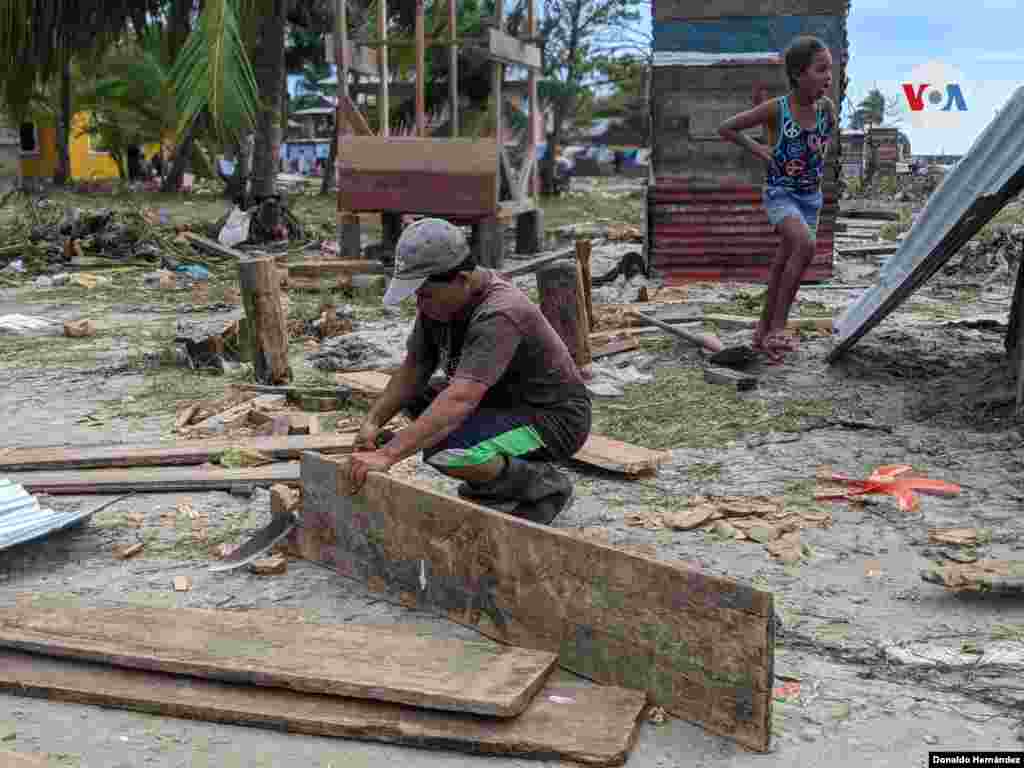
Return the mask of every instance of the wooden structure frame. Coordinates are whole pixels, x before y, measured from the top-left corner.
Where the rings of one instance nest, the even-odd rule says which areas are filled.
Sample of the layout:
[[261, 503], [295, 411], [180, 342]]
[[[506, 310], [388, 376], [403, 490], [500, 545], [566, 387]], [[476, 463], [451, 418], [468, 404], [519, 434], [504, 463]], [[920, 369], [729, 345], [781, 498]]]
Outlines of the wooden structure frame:
[[[527, 2], [527, 37], [521, 40], [505, 32], [503, 6], [499, 0], [488, 33], [480, 39], [457, 38], [456, 0], [447, 0], [448, 38], [427, 40], [425, 29], [425, 0], [416, 0], [415, 137], [392, 137], [389, 122], [389, 47], [408, 45], [408, 41], [388, 39], [387, 0], [378, 0], [377, 39], [350, 44], [346, 27], [346, 0], [337, 0], [335, 55], [338, 66], [337, 173], [340, 258], [360, 258], [359, 212], [381, 212], [385, 247], [393, 247], [400, 233], [400, 215], [409, 213], [438, 216], [473, 227], [473, 248], [480, 265], [501, 267], [504, 223], [514, 216], [517, 221], [517, 252], [538, 252], [543, 229], [536, 200], [539, 193], [537, 166], [537, 85], [541, 62], [540, 49], [530, 41], [536, 39], [537, 24], [535, 0]], [[458, 48], [471, 44], [491, 60], [495, 123], [494, 137], [475, 139], [459, 138], [458, 101]], [[504, 150], [502, 83], [506, 64], [528, 68], [529, 148], [521, 168], [516, 170]], [[425, 52], [427, 45], [449, 48], [451, 133], [449, 138], [427, 137], [425, 107]], [[349, 72], [378, 77], [377, 107], [380, 118], [379, 132], [374, 134], [349, 94]]]

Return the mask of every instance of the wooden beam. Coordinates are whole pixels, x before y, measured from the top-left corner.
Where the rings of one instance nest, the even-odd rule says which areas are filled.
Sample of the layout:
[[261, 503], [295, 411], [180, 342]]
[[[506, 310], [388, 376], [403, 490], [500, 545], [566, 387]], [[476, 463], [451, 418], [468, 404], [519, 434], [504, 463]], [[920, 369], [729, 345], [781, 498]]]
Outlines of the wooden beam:
[[426, 78], [425, 55], [425, 0], [416, 0], [415, 8], [416, 76], [415, 120], [417, 136], [422, 137], [426, 136], [425, 112], [425, 84]]
[[353, 134], [360, 136], [374, 136], [373, 132], [369, 127], [364, 117], [348, 95], [339, 98], [339, 112], [349, 125]]
[[492, 59], [507, 64], [527, 67], [534, 70], [541, 68], [541, 57], [540, 50], [537, 46], [525, 43], [510, 35], [498, 29], [489, 29], [488, 42], [489, 55]]
[[564, 259], [572, 258], [576, 252], [572, 249], [562, 251], [548, 254], [519, 264], [513, 267], [501, 270], [501, 275], [507, 279], [509, 279], [533, 273], [546, 266], [557, 261]]
[[347, 462], [309, 453], [302, 458], [303, 518], [293, 542], [307, 556], [408, 606], [431, 610], [503, 642], [556, 651], [562, 666], [597, 682], [645, 690], [653, 703], [756, 751], [768, 750], [770, 735], [775, 620], [772, 595], [732, 580], [613, 548], [551, 527], [536, 525], [389, 475], [372, 472], [359, 493], [349, 496]]
[[[591, 432], [584, 445], [574, 456], [573, 460], [603, 469], [620, 473], [632, 478], [655, 473], [661, 465], [671, 458], [670, 452], [653, 450], [623, 442]], [[378, 372], [336, 373], [336, 380], [371, 402], [384, 392], [390, 378], [388, 374]]]
[[350, 453], [355, 437], [350, 434], [321, 434], [309, 436], [302, 435], [281, 437], [250, 437], [239, 439], [188, 440], [169, 444], [128, 444], [105, 446], [62, 447], [46, 448], [16, 448], [0, 456], [0, 471], [22, 472], [27, 471], [67, 470], [196, 465], [217, 461], [226, 449], [241, 446], [258, 452], [274, 460], [297, 460], [304, 451], [315, 451], [327, 454]]
[[[386, 45], [378, 50], [378, 61], [379, 67], [378, 71], [379, 85], [377, 103], [377, 109], [379, 120], [379, 137], [390, 137], [389, 111], [389, 52]], [[386, 41], [388, 34], [388, 21], [387, 0], [377, 0], [377, 34], [382, 41]], [[339, 159], [342, 154], [339, 147]]]
[[378, 262], [369, 260], [332, 260], [319, 259], [310, 261], [293, 263], [288, 268], [289, 281], [295, 278], [313, 278], [336, 277], [343, 275], [364, 274], [378, 274], [387, 275], [391, 274], [391, 269]]
[[232, 611], [130, 607], [101, 608], [36, 606], [30, 604], [0, 609], [0, 646], [22, 651], [266, 687], [281, 687], [301, 692], [351, 697], [495, 717], [512, 717], [523, 712], [556, 663], [554, 653], [476, 642], [467, 642], [375, 626], [315, 623], [272, 611]]
[[278, 483], [294, 486], [299, 486], [299, 465], [294, 462], [280, 462], [259, 467], [238, 469], [205, 469], [198, 467], [154, 467], [123, 469], [78, 470], [10, 473], [6, 476], [13, 482], [21, 484], [31, 493], [48, 493], [54, 495], [113, 494], [133, 491], [151, 493], [161, 492], [230, 490], [237, 486], [268, 486]]
[[459, 110], [458, 87], [458, 67], [457, 18], [456, 6], [457, 0], [448, 0], [447, 5], [448, 14], [449, 46], [449, 100], [450, 122], [450, 134], [453, 139], [459, 135]]
[[531, 145], [524, 160], [519, 172], [516, 186], [518, 188], [515, 197], [519, 200], [525, 199], [531, 197], [531, 182], [536, 162], [536, 144], [531, 140]]
[[269, 384], [284, 384], [291, 380], [292, 372], [288, 358], [288, 337], [285, 318], [281, 303], [280, 282], [274, 257], [243, 259], [238, 265], [242, 298], [248, 323], [248, 338], [254, 376], [258, 383]]
[[592, 300], [591, 245], [590, 240], [577, 240], [575, 244], [576, 252], [576, 257], [581, 273], [583, 292], [583, 297], [586, 313], [587, 327], [587, 334], [594, 330], [594, 313]]
[[[634, 741], [645, 704], [644, 693], [621, 688], [580, 683], [547, 683], [519, 717], [494, 719], [365, 700], [301, 693], [289, 690], [248, 686], [2, 650], [0, 654], [0, 690], [7, 694], [136, 711], [149, 714], [277, 730], [323, 737], [360, 739], [417, 747], [435, 747], [476, 754], [564, 761], [592, 766], [615, 766], [624, 764]], [[3, 762], [11, 753], [0, 752], [0, 764], [8, 768], [44, 768], [49, 762]]]
[[339, 157], [344, 169], [359, 172], [404, 173], [445, 173], [451, 175], [485, 176], [491, 180], [497, 173], [499, 160], [497, 149], [493, 140], [481, 139], [418, 138], [414, 137], [365, 137], [345, 136], [341, 147], [345, 150]]
[[517, 201], [521, 200], [522, 196], [520, 192], [518, 181], [518, 176], [513, 168], [510, 160], [504, 147], [499, 142], [499, 155], [501, 172], [507, 180], [512, 197]]

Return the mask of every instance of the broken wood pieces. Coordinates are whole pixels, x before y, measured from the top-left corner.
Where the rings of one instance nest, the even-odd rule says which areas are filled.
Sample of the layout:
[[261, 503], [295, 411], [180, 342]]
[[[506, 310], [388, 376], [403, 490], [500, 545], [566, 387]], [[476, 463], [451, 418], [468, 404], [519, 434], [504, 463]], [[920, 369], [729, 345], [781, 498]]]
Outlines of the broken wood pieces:
[[88, 318], [76, 321], [66, 321], [63, 325], [64, 335], [69, 338], [83, 338], [95, 335], [96, 331], [95, 325]]
[[279, 554], [256, 560], [249, 564], [249, 570], [256, 575], [262, 576], [277, 575], [283, 574], [287, 572], [288, 564], [287, 558]]
[[871, 494], [886, 494], [895, 497], [900, 510], [907, 512], [917, 511], [920, 503], [917, 493], [948, 497], [958, 495], [961, 489], [959, 485], [909, 474], [913, 467], [907, 465], [884, 465], [875, 469], [866, 480], [853, 479], [844, 475], [823, 473], [823, 478], [828, 482], [845, 487], [835, 491], [825, 491], [815, 497], [819, 500], [844, 500], [849, 501], [859, 496]]
[[[338, 696], [346, 696], [497, 717], [512, 717], [523, 712], [556, 664], [555, 653], [480, 642], [460, 642], [383, 628], [311, 623], [297, 616], [267, 611], [165, 610], [141, 607], [92, 608], [23, 606], [0, 609], [0, 645], [17, 650], [45, 650], [46, 655], [75, 658], [129, 667]], [[180, 575], [174, 581], [176, 591], [189, 579]]]
[[128, 559], [141, 552], [146, 543], [139, 541], [133, 543], [120, 545], [114, 548], [114, 554], [115, 558], [123, 560]]
[[957, 592], [964, 591], [985, 593], [1024, 594], [1024, 561], [987, 559], [965, 564], [954, 563], [941, 566], [936, 565], [921, 572], [921, 577], [924, 581], [940, 585]]
[[[7, 650], [0, 651], [0, 692], [227, 724], [276, 729], [317, 736], [362, 739], [418, 747], [436, 745], [467, 753], [566, 761], [593, 766], [623, 765], [629, 754], [645, 704], [643, 692], [585, 683], [546, 683], [519, 717], [497, 719], [417, 708], [404, 705], [205, 680]], [[31, 768], [44, 762], [12, 763], [9, 768]], [[7, 753], [0, 752], [0, 765], [6, 766]]]

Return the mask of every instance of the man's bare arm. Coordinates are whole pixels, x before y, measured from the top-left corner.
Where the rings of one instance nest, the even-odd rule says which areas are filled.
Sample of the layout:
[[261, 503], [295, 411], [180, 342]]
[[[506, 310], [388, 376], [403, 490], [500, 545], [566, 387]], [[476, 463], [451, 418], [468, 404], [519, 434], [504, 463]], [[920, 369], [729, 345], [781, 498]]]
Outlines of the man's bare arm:
[[438, 443], [460, 426], [463, 422], [477, 407], [488, 389], [487, 385], [472, 380], [456, 378], [437, 396], [425, 412], [408, 427], [400, 431], [381, 451], [396, 462]]

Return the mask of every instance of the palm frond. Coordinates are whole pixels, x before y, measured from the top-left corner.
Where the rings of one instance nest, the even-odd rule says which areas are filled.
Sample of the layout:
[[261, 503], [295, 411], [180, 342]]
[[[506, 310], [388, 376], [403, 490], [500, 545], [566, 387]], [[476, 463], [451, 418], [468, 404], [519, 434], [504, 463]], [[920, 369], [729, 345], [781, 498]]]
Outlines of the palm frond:
[[222, 137], [238, 139], [253, 128], [257, 111], [258, 87], [242, 36], [238, 16], [237, 0], [207, 0], [197, 24], [190, 34], [171, 71], [171, 79], [174, 85], [180, 131], [205, 110], [209, 114], [214, 128]]

